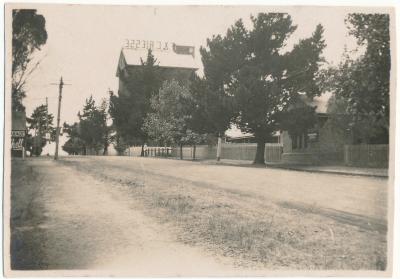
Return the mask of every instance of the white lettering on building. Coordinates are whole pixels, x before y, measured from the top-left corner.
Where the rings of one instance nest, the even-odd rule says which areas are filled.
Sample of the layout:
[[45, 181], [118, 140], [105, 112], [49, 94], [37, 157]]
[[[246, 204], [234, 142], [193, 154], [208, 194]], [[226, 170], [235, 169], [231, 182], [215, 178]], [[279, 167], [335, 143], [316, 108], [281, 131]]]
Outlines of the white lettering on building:
[[150, 49], [156, 51], [162, 51], [167, 52], [171, 50], [172, 48], [172, 43], [163, 41], [145, 40], [144, 40], [125, 39], [124, 48], [127, 49], [139, 50], [146, 49]]

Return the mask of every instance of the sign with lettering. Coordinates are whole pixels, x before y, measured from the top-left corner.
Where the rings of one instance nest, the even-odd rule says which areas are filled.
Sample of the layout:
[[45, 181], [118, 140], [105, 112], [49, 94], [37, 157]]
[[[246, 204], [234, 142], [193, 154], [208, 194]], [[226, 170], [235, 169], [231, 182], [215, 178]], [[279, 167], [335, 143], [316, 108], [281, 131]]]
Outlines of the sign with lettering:
[[12, 130], [11, 135], [12, 138], [11, 139], [12, 150], [22, 150], [24, 145], [25, 131], [23, 130]]
[[139, 50], [144, 49], [150, 49], [156, 51], [160, 51], [169, 52], [171, 49], [172, 43], [164, 41], [143, 40], [130, 39], [126, 39], [124, 44], [124, 48], [127, 49]]
[[25, 131], [23, 130], [12, 130], [12, 137], [25, 137]]

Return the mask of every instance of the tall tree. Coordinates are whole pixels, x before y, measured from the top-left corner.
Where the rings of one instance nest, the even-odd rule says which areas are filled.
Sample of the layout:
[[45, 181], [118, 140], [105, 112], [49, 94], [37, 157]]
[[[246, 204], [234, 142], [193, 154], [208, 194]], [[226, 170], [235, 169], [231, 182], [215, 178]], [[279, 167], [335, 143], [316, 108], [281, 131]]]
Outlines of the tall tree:
[[62, 149], [70, 155], [79, 155], [81, 154], [86, 155], [86, 149], [84, 141], [80, 138], [80, 131], [78, 122], [75, 122], [71, 125], [70, 125], [66, 123], [63, 124], [63, 134], [66, 133], [68, 138], [68, 139], [62, 147]]
[[86, 147], [95, 151], [96, 156], [103, 147], [103, 155], [108, 145], [106, 143], [108, 136], [107, 118], [106, 105], [103, 105], [99, 107], [96, 106], [95, 101], [91, 95], [87, 100], [83, 108], [82, 113], [78, 113], [79, 121], [79, 135], [81, 139], [85, 144]]
[[46, 136], [49, 135], [50, 136], [49, 140], [54, 139], [55, 133], [55, 129], [53, 126], [53, 119], [54, 119], [53, 115], [48, 113], [48, 107], [45, 105], [41, 105], [36, 107], [31, 115], [27, 120], [29, 126], [29, 130], [33, 132], [33, 135], [31, 135], [31, 144], [29, 144], [27, 148], [31, 151], [31, 154], [38, 156], [42, 153], [42, 148], [46, 145], [47, 141], [46, 140]]
[[215, 36], [208, 42], [208, 48], [202, 51], [205, 76], [212, 89], [217, 88], [221, 91], [223, 95], [231, 97], [235, 106], [235, 116], [234, 123], [244, 132], [254, 133], [257, 143], [257, 150], [254, 163], [264, 164], [265, 141], [279, 128], [279, 116], [297, 102], [300, 94], [306, 94], [310, 98], [321, 93], [318, 84], [318, 74], [319, 64], [324, 61], [320, 54], [325, 46], [322, 36], [324, 30], [319, 24], [310, 38], [300, 40], [291, 51], [284, 52], [287, 40], [296, 29], [289, 14], [279, 13], [261, 13], [251, 19], [253, 26], [252, 30], [247, 30], [240, 19], [229, 28], [225, 37]]
[[39, 62], [32, 64], [33, 55], [35, 51], [40, 50], [41, 46], [45, 44], [47, 40], [47, 33], [45, 27], [45, 18], [41, 15], [37, 15], [36, 10], [20, 9], [12, 10], [12, 93], [12, 107], [13, 111], [24, 111], [25, 109], [22, 103], [22, 100], [26, 95], [24, 87], [28, 77], [36, 68]]
[[158, 94], [152, 97], [151, 102], [151, 107], [153, 112], [149, 113], [145, 119], [143, 128], [148, 135], [160, 145], [164, 145], [176, 144], [181, 146], [184, 144], [191, 144], [195, 145], [204, 140], [204, 135], [199, 134], [192, 130], [190, 125], [192, 102], [193, 102], [191, 94], [189, 90], [186, 86], [181, 86], [177, 81], [173, 80], [171, 81], [165, 81], [160, 89]]
[[102, 125], [103, 137], [103, 155], [107, 155], [108, 153], [108, 148], [111, 143], [112, 143], [113, 139], [112, 135], [113, 129], [113, 125], [108, 125], [108, 121], [110, 118], [108, 112], [109, 104], [106, 99], [103, 99], [98, 109], [102, 118], [103, 127]]
[[142, 67], [137, 67], [133, 69], [130, 69], [130, 76], [124, 80], [128, 93], [129, 94], [120, 94], [121, 92], [117, 95], [111, 94], [109, 110], [115, 128], [118, 135], [123, 141], [129, 145], [138, 144], [142, 145], [142, 156], [143, 154], [143, 145], [148, 140], [148, 136], [146, 132], [142, 127], [147, 114], [151, 112], [151, 104], [150, 100], [152, 96], [156, 95], [161, 85], [161, 77], [159, 68], [151, 51], [149, 50], [146, 61], [142, 61]]
[[[387, 143], [389, 131], [389, 93], [391, 60], [390, 53], [389, 14], [350, 14], [347, 19], [347, 22], [350, 34], [356, 37], [361, 54], [358, 58], [353, 59], [345, 52], [345, 61], [341, 63], [334, 73], [332, 80], [332, 87], [338, 99], [344, 98], [347, 105], [346, 112], [352, 117], [348, 123], [354, 134], [353, 142], [378, 143]], [[363, 133], [362, 131], [368, 123], [369, 133]]]
[[189, 87], [191, 99], [191, 107], [190, 112], [191, 116], [188, 122], [189, 127], [198, 134], [211, 134], [215, 136], [223, 136], [224, 132], [230, 127], [230, 124], [234, 116], [234, 105], [232, 96], [227, 95], [221, 86], [220, 87], [216, 86], [214, 82], [210, 82], [218, 78], [209, 74], [201, 78], [199, 76], [195, 75], [191, 78]]

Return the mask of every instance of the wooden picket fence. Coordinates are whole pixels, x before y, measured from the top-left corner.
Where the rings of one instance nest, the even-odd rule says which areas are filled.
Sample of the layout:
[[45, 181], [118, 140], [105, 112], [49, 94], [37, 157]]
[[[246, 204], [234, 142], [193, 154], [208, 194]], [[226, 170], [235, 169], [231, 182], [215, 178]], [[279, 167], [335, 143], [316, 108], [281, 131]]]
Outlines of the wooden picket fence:
[[351, 166], [369, 167], [382, 168], [387, 168], [389, 160], [389, 146], [386, 144], [377, 144], [371, 145], [364, 144], [360, 145], [345, 145], [344, 152], [344, 160], [346, 165]]
[[152, 157], [171, 157], [172, 152], [172, 148], [170, 147], [150, 147], [145, 150], [145, 156]]
[[[256, 144], [252, 143], [248, 144], [245, 143], [241, 144], [222, 144], [221, 153], [221, 159], [240, 160], [254, 160], [256, 152]], [[203, 160], [208, 159], [216, 159], [217, 151], [217, 146], [197, 145], [195, 151], [193, 146], [184, 146], [182, 149], [182, 159], [193, 159], [195, 154], [195, 159], [199, 159]], [[147, 152], [145, 155], [151, 157], [168, 157], [181, 158], [181, 151], [180, 147], [148, 147]], [[272, 143], [267, 143], [265, 147], [265, 158], [266, 162], [279, 162], [281, 161], [283, 149], [282, 144]]]
[[[223, 144], [221, 151], [221, 159], [242, 160], [254, 160], [256, 154], [257, 144], [253, 143], [245, 143], [241, 144]], [[274, 143], [265, 143], [265, 151], [264, 156], [266, 162], [280, 162], [282, 157], [283, 148], [282, 144]]]

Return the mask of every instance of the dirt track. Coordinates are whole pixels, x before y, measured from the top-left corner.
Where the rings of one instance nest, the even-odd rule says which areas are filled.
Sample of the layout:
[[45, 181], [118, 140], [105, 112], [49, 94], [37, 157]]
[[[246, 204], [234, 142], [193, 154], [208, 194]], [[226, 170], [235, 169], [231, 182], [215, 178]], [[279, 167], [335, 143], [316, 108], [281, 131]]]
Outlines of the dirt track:
[[192, 182], [201, 182], [231, 191], [235, 191], [260, 196], [280, 202], [289, 202], [293, 204], [308, 205], [318, 208], [326, 208], [352, 214], [379, 219], [386, 219], [387, 209], [387, 179], [356, 176], [347, 176], [334, 174], [301, 172], [288, 170], [209, 165], [196, 162], [152, 158], [126, 157], [93, 157], [75, 158], [71, 157], [65, 160], [69, 162], [78, 162], [82, 165], [87, 164], [98, 167], [93, 169], [94, 172], [104, 171], [108, 168], [118, 168], [122, 171], [136, 172], [141, 177], [155, 175], [160, 175], [188, 180]]
[[[25, 257], [25, 263], [15, 263], [15, 268], [30, 269], [95, 269], [112, 270], [112, 274], [130, 272], [134, 271], [134, 275], [148, 275], [159, 276], [191, 274], [196, 275], [207, 275], [211, 269], [215, 274], [232, 274], [233, 268], [228, 268], [214, 258], [195, 248], [178, 243], [167, 226], [161, 226], [137, 209], [137, 205], [118, 188], [111, 187], [83, 173], [75, 171], [68, 167], [62, 166], [51, 160], [32, 160], [27, 162], [27, 170], [34, 172], [34, 180], [27, 185], [20, 185], [20, 191], [30, 191], [29, 187], [41, 187], [33, 190], [37, 192], [28, 206], [37, 212], [23, 213], [23, 220], [15, 220], [17, 233], [26, 242], [34, 245], [15, 252], [21, 257]], [[37, 246], [40, 241], [45, 244], [44, 248]], [[34, 254], [30, 253], [30, 248], [36, 250]], [[26, 258], [27, 252], [31, 258]], [[37, 237], [41, 238], [39, 242]]]
[[202, 165], [198, 163], [142, 158], [85, 157], [81, 158], [64, 158], [57, 162], [47, 159], [37, 159], [13, 162], [13, 209], [12, 216], [13, 238], [13, 266], [17, 269], [93, 269], [112, 270], [112, 274], [165, 276], [170, 275], [263, 275], [269, 269], [383, 269], [386, 264], [386, 185], [386, 180], [335, 175], [328, 176], [286, 171]]

